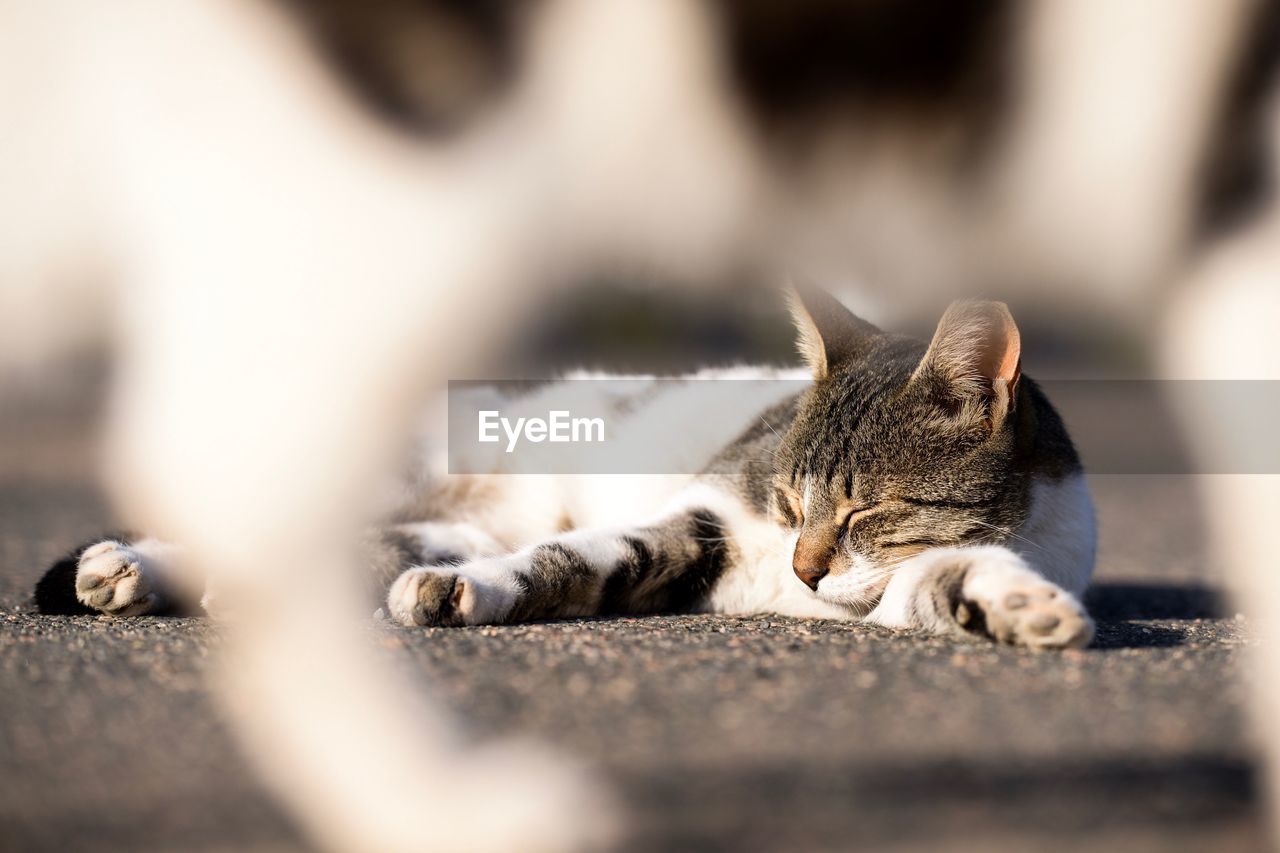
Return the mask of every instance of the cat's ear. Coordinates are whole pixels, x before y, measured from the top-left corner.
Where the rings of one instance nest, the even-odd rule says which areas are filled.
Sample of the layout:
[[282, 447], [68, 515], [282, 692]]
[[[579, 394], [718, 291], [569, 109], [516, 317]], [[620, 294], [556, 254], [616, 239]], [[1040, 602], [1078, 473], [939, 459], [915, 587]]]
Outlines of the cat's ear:
[[993, 427], [998, 426], [1012, 408], [1020, 375], [1020, 334], [1007, 306], [1003, 302], [981, 301], [964, 301], [951, 304], [941, 319], [931, 343], [915, 374], [917, 379], [940, 384], [947, 395], [960, 404], [973, 403], [982, 407]]
[[829, 293], [811, 285], [791, 285], [786, 291], [790, 311], [797, 330], [797, 348], [817, 380], [822, 380], [840, 365], [865, 353], [872, 339], [881, 333], [875, 326], [857, 317]]

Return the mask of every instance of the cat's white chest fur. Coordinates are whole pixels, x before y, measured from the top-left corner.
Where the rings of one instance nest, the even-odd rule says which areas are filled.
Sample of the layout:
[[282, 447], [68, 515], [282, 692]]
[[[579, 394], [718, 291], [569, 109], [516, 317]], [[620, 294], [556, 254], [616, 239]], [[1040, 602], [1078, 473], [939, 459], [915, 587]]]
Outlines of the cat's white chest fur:
[[1083, 593], [1092, 575], [1096, 549], [1096, 523], [1092, 499], [1083, 473], [1076, 473], [1056, 481], [1038, 477], [1032, 484], [1029, 517], [1006, 545], [1030, 564], [1048, 580], [1077, 596]]

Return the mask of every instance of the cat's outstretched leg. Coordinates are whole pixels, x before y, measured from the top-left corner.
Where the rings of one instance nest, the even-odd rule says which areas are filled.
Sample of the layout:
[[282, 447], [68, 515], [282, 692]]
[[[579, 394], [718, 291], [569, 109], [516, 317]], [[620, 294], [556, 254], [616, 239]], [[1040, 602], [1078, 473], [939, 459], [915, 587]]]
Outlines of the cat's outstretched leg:
[[1036, 649], [1077, 648], [1087, 646], [1094, 636], [1094, 624], [1077, 598], [1039, 575], [1019, 555], [1001, 546], [931, 549], [899, 566], [875, 609], [867, 616], [866, 621], [890, 627], [921, 629], [937, 633], [979, 638]]
[[723, 517], [705, 507], [681, 510], [652, 525], [618, 530], [587, 530], [570, 533], [511, 555], [448, 566], [417, 567], [403, 573], [390, 588], [387, 604], [392, 617], [406, 626], [463, 625], [509, 623], [616, 613], [686, 612], [704, 605], [714, 584], [734, 560], [734, 549]]
[[58, 614], [99, 613], [114, 616], [137, 616], [164, 613], [179, 613], [194, 609], [194, 599], [199, 594], [191, 589], [187, 579], [180, 577], [180, 549], [169, 543], [150, 538], [134, 539], [124, 535], [94, 541], [73, 551], [48, 570], [36, 588], [36, 603], [41, 612]]
[[[78, 547], [47, 570], [35, 589], [36, 604], [41, 613], [63, 615], [100, 613], [113, 616], [174, 615], [196, 614], [202, 611], [211, 616], [229, 615], [218, 601], [216, 578], [193, 577], [179, 546], [157, 539], [114, 533]], [[420, 521], [373, 529], [362, 544], [361, 557], [377, 590], [375, 599], [382, 600], [389, 585], [407, 568], [425, 563], [449, 564], [500, 553], [499, 543], [473, 524]]]

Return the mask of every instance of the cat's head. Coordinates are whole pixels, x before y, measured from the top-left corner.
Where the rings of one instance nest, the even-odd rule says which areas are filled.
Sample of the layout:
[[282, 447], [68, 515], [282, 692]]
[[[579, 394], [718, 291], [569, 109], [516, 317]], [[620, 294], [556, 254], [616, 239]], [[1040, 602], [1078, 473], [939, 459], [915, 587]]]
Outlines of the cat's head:
[[1020, 334], [1003, 302], [956, 302], [946, 311], [930, 344], [880, 331], [825, 294], [810, 292], [793, 300], [801, 348], [816, 381], [801, 399], [796, 417], [776, 456], [772, 502], [779, 519], [799, 533], [792, 562], [796, 575], [824, 598], [857, 609], [869, 608], [878, 599], [897, 564], [927, 548], [981, 542], [1004, 542], [1028, 514], [1029, 454], [1034, 453], [1035, 407], [1020, 371]]

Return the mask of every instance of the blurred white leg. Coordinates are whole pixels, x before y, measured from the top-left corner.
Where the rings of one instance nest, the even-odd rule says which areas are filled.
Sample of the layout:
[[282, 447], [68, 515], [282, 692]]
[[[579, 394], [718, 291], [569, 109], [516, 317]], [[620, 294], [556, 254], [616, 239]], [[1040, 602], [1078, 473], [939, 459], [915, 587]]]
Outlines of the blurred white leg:
[[1280, 289], [1280, 208], [1274, 206], [1263, 222], [1210, 254], [1177, 300], [1166, 324], [1163, 342], [1165, 373], [1169, 379], [1220, 380], [1212, 383], [1175, 383], [1183, 422], [1204, 475], [1199, 477], [1218, 559], [1225, 565], [1241, 605], [1252, 618], [1262, 641], [1253, 649], [1255, 672], [1254, 719], [1266, 750], [1271, 817], [1280, 815], [1280, 651], [1280, 564], [1276, 556], [1274, 529], [1280, 514], [1280, 474], [1266, 470], [1265, 457], [1273, 457], [1276, 391], [1230, 380], [1269, 380], [1268, 386], [1280, 380]]
[[62, 12], [54, 31], [79, 72], [72, 87], [82, 132], [93, 131], [95, 189], [110, 202], [112, 256], [121, 285], [111, 321], [120, 339], [119, 386], [112, 402], [108, 486], [128, 519], [188, 548], [196, 568], [213, 575], [221, 603], [236, 614], [217, 676], [247, 754], [313, 840], [325, 848], [353, 850], [564, 850], [593, 843], [602, 813], [577, 773], [520, 748], [461, 755], [447, 726], [369, 652], [361, 597], [341, 556], [365, 520], [358, 508], [398, 449], [423, 381], [438, 378], [518, 305], [518, 292], [501, 301], [482, 297], [486, 289], [518, 280], [534, 266], [509, 225], [523, 211], [519, 199], [490, 191], [520, 184], [491, 163], [445, 162], [376, 133], [331, 89], [293, 34], [265, 3], [149, 3], [109, 11], [51, 4]]

